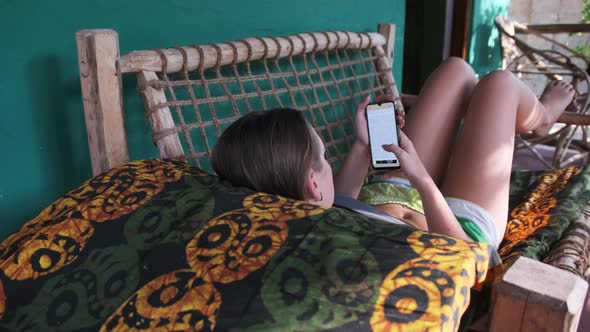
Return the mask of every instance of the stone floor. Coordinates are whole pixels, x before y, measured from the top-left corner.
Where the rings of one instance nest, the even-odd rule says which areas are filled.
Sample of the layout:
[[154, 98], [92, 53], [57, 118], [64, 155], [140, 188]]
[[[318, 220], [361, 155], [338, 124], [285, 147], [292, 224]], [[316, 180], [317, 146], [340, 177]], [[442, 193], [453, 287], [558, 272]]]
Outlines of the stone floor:
[[[547, 168], [537, 157], [527, 150], [519, 150], [514, 156], [512, 168], [514, 170], [542, 170]], [[543, 146], [539, 145], [537, 147], [539, 151], [544, 158], [548, 159], [552, 158], [555, 149], [550, 146]]]
[[[527, 150], [523, 149], [516, 152], [514, 156], [513, 163], [513, 170], [541, 170], [547, 168], [534, 154]], [[549, 146], [541, 145], [537, 145], [536, 147], [545, 160], [551, 160], [555, 150], [553, 147]], [[581, 141], [583, 136], [582, 127], [578, 127], [574, 133], [574, 139]], [[562, 128], [565, 125], [557, 123], [553, 127], [550, 132], [554, 132]], [[565, 159], [577, 153], [575, 150], [569, 150], [564, 159]]]

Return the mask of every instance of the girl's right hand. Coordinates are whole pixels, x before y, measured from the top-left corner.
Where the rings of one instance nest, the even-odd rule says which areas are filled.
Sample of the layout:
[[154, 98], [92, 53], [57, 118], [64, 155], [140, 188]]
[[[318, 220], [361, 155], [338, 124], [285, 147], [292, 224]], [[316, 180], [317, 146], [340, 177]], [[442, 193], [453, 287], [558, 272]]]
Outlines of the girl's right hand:
[[[415, 186], [423, 180], [431, 177], [426, 170], [413, 145], [409, 138], [400, 130], [399, 133], [400, 135], [399, 146], [394, 144], [382, 146], [384, 150], [395, 154], [399, 161], [403, 172], [410, 182]], [[390, 177], [395, 176], [401, 171], [394, 171], [385, 174], [384, 177]]]

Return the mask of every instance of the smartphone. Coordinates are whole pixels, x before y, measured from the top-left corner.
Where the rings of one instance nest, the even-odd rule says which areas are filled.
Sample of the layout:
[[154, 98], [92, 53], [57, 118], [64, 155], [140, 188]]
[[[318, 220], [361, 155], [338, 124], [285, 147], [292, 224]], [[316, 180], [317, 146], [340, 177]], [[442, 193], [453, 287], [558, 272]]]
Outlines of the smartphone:
[[378, 169], [396, 169], [400, 167], [399, 161], [395, 154], [384, 150], [382, 145], [387, 144], [394, 144], [399, 145], [399, 140], [398, 129], [396, 119], [396, 110], [395, 103], [391, 102], [385, 102], [383, 103], [369, 104], [366, 108], [366, 114], [367, 120], [372, 163], [373, 168]]

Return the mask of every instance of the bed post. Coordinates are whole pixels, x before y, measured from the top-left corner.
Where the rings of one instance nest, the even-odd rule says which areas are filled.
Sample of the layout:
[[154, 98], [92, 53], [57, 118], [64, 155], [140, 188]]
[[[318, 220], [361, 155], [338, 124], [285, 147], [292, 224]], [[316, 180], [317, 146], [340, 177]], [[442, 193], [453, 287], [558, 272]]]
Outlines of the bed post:
[[376, 66], [377, 70], [382, 71], [386, 69], [390, 69], [388, 75], [381, 75], [381, 78], [384, 82], [389, 88], [388, 93], [394, 96], [399, 96], [399, 93], [397, 89], [397, 86], [393, 77], [393, 52], [395, 40], [395, 24], [378, 24], [378, 32], [385, 37], [385, 44], [381, 47], [376, 47], [375, 49], [377, 53], [384, 52], [386, 62], [380, 56], [376, 61]]
[[575, 332], [577, 328], [586, 295], [587, 283], [580, 277], [570, 272], [522, 256], [517, 258], [505, 273], [493, 284], [492, 307], [489, 331], [568, 331]]
[[395, 41], [395, 24], [388, 24], [382, 23], [378, 25], [378, 32], [385, 37], [386, 42], [383, 47], [385, 54], [391, 65], [393, 65], [393, 53]]
[[[155, 105], [166, 104], [167, 100], [163, 89], [157, 89], [149, 85], [149, 81], [158, 81], [158, 77], [155, 72], [147, 71], [142, 71], [138, 73], [138, 86], [142, 87], [141, 94], [145, 100], [144, 105]], [[165, 158], [178, 158], [183, 156], [184, 152], [177, 132], [172, 132], [161, 138], [156, 140], [156, 144], [160, 153], [160, 157]], [[165, 130], [175, 129], [175, 125], [169, 106], [163, 106], [149, 111], [149, 119], [151, 123], [152, 129], [159, 132]]]
[[92, 165], [93, 175], [97, 175], [114, 167], [129, 161], [129, 157], [124, 122], [121, 73], [119, 69], [119, 53], [118, 34], [112, 30], [81, 30], [76, 33], [77, 48], [84, 109]]

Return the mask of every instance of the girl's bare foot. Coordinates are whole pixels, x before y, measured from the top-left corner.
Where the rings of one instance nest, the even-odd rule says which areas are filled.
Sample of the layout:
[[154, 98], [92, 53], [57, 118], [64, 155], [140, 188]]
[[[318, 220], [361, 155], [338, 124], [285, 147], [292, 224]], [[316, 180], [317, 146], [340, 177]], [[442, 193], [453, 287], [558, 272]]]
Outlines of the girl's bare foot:
[[574, 97], [575, 91], [573, 87], [570, 83], [563, 81], [551, 81], [546, 87], [539, 100], [545, 109], [543, 113], [544, 118], [541, 120], [541, 124], [533, 131], [535, 135], [542, 136], [547, 135], [559, 117], [570, 103]]

